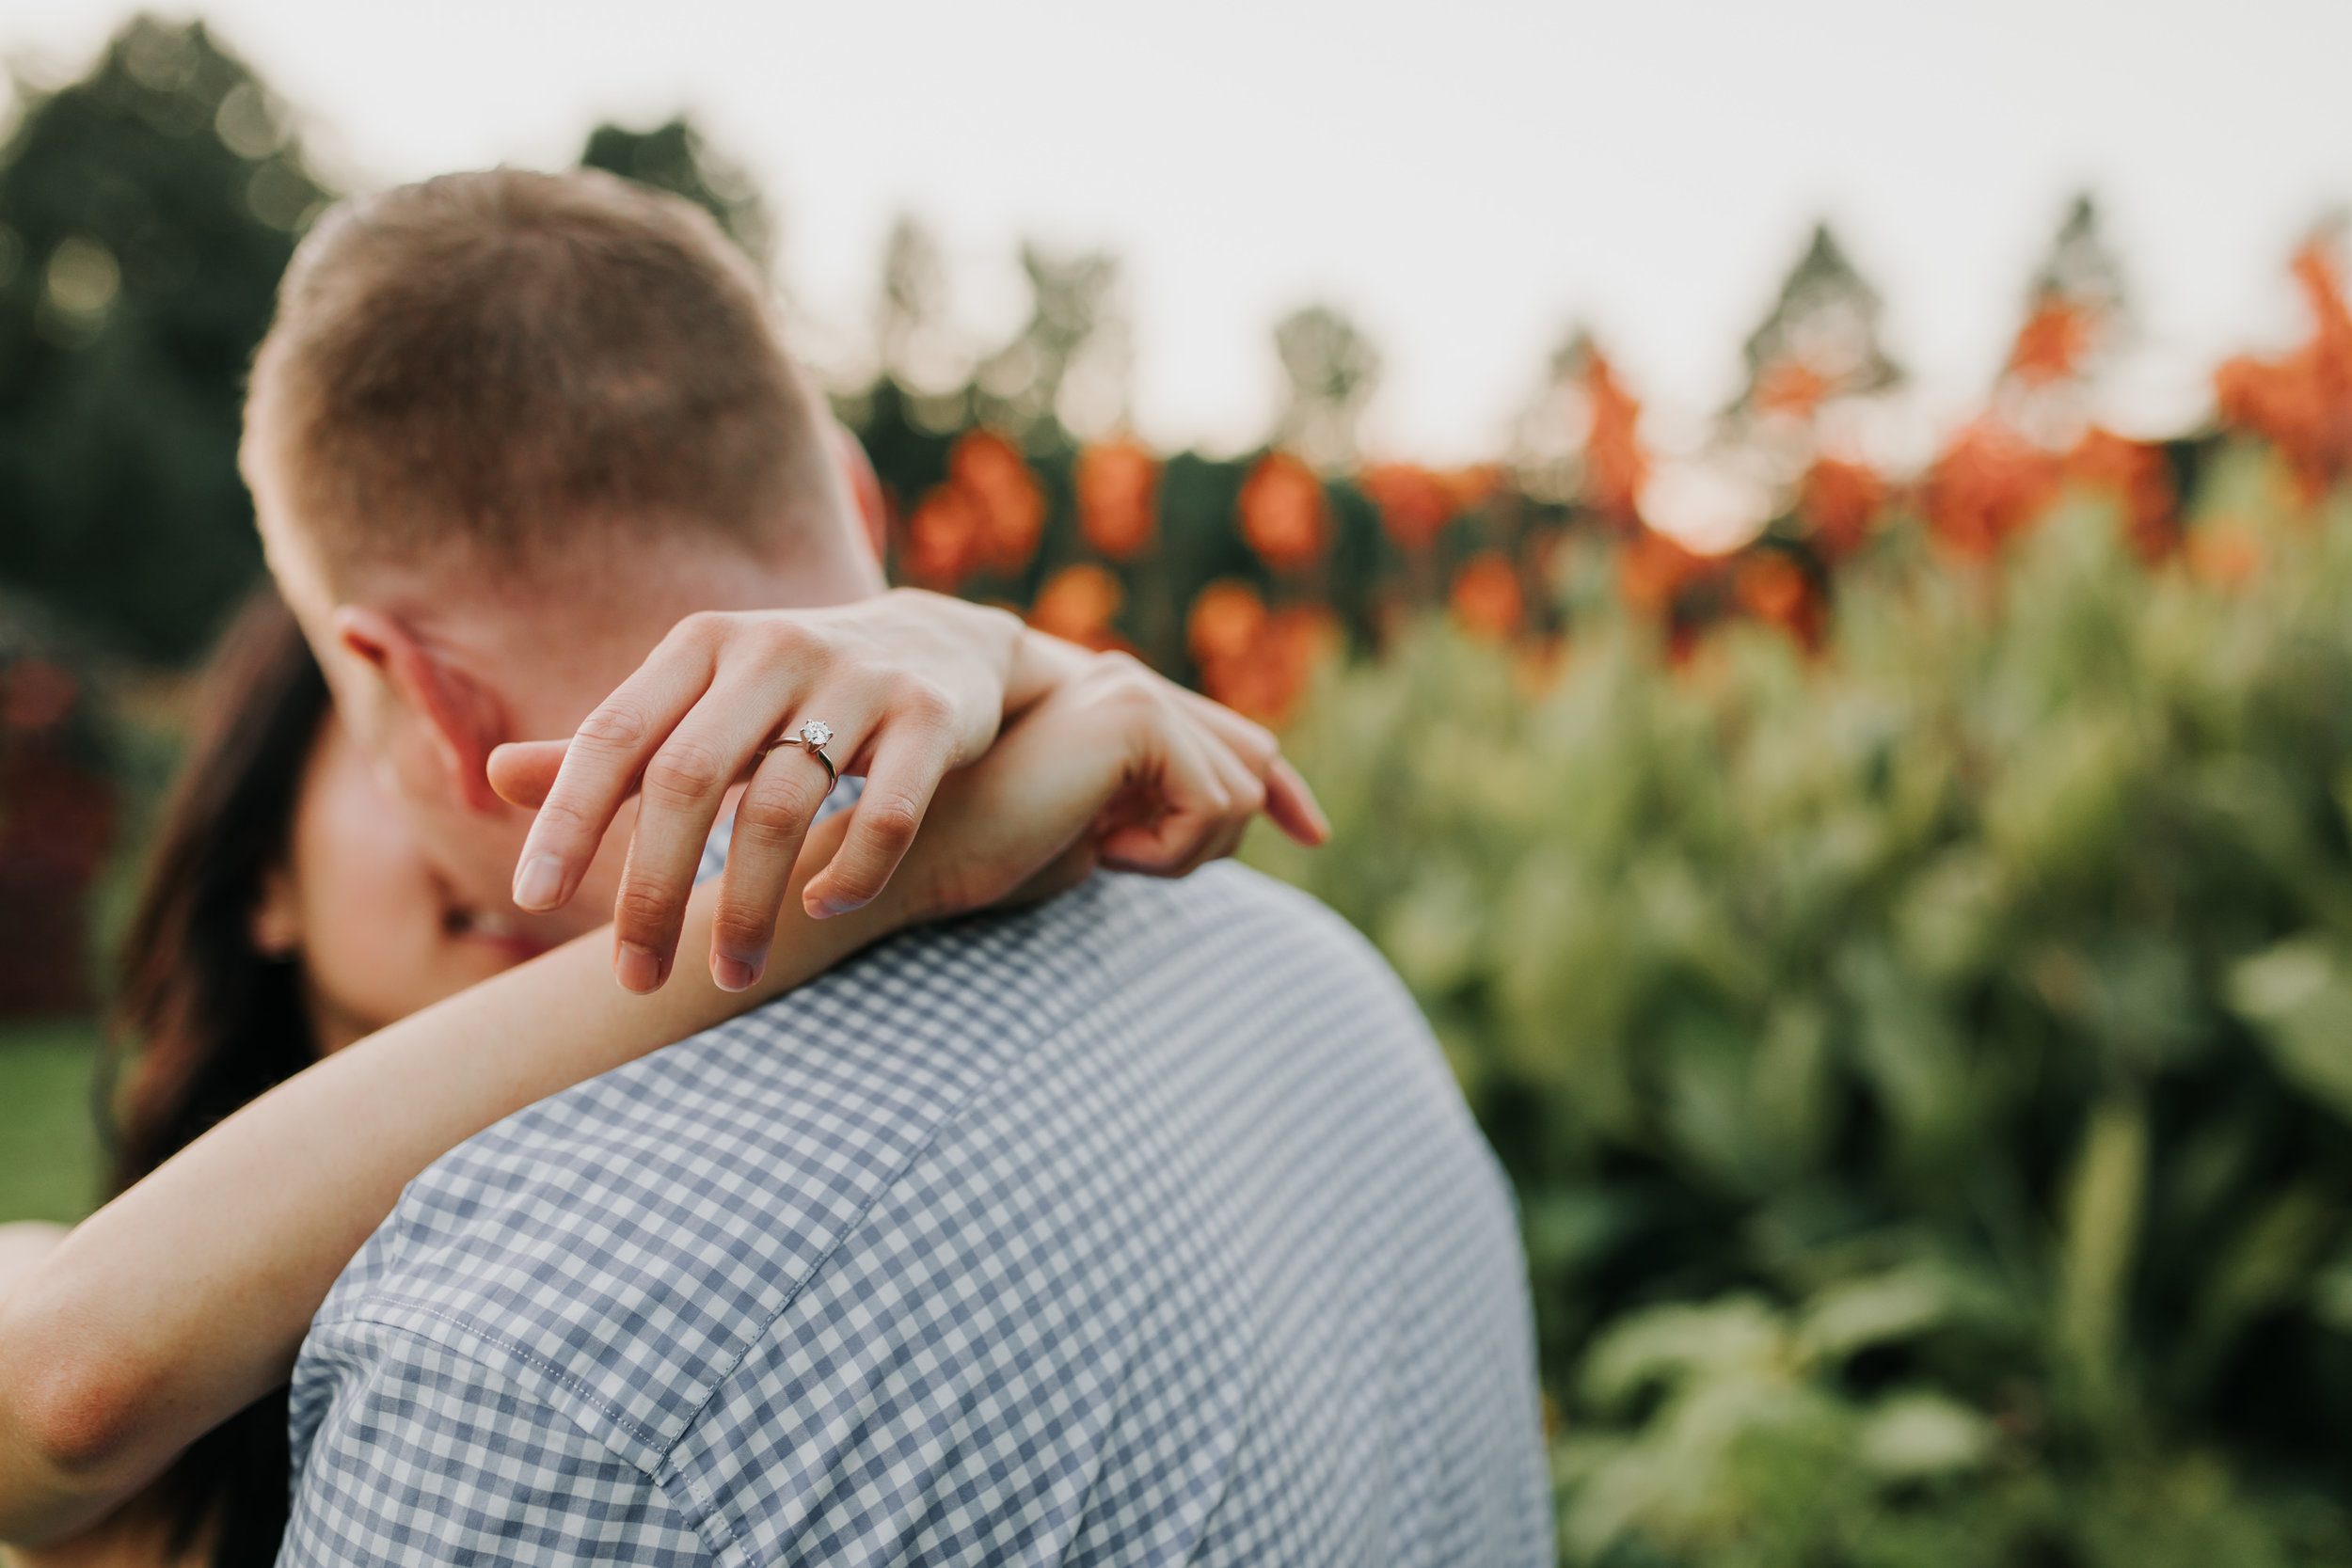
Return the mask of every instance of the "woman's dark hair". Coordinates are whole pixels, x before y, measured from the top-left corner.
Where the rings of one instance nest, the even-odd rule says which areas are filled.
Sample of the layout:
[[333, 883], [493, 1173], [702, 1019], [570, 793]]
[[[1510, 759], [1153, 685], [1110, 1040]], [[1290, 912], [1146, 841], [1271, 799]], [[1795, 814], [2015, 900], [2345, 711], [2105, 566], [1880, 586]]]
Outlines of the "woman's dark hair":
[[[297, 794], [330, 699], [321, 673], [285, 605], [266, 588], [247, 604], [223, 638], [200, 686], [199, 728], [159, 823], [154, 849], [122, 952], [121, 985], [102, 1081], [101, 1119], [112, 1157], [109, 1192], [122, 1192], [230, 1114], [311, 1062], [318, 1051], [303, 1005], [296, 965], [258, 950], [251, 927], [269, 874], [285, 863]], [[274, 1562], [287, 1519], [287, 1394], [277, 1390], [194, 1444], [158, 1483], [171, 1521], [171, 1554], [183, 1556], [209, 1533], [218, 1568]]]

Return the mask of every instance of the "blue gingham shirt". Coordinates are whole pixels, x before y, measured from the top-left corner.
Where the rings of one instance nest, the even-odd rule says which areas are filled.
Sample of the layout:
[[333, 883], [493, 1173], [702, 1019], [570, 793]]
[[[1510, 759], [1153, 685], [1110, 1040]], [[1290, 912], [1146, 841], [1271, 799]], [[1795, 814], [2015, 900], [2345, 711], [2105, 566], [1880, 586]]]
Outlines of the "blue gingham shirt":
[[321, 1308], [295, 1369], [290, 1563], [1549, 1563], [1551, 1536], [1523, 1264], [1506, 1189], [1411, 1001], [1365, 942], [1314, 901], [1228, 863], [1174, 883], [1104, 874], [1042, 909], [901, 935], [772, 1005], [547, 1100], [474, 1137], [418, 1177]]

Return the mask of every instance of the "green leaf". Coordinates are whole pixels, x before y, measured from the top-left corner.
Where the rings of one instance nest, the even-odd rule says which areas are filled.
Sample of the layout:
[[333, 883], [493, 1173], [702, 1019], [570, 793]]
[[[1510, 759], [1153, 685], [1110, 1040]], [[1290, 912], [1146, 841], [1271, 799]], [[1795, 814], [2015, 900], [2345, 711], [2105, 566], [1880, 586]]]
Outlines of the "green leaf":
[[2352, 1119], [2352, 984], [2331, 942], [2322, 937], [2305, 936], [2286, 941], [2236, 965], [2230, 974], [2227, 996], [2232, 1008], [2251, 1024], [2282, 1074], [2346, 1119]]

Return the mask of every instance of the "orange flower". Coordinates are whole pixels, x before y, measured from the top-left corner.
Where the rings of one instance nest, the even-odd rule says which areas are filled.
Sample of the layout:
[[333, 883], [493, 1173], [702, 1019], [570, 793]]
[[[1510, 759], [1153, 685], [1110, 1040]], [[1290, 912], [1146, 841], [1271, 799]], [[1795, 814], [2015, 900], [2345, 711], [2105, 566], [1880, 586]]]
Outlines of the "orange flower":
[[1149, 546], [1155, 534], [1159, 465], [1150, 452], [1133, 440], [1124, 438], [1087, 447], [1076, 464], [1075, 483], [1082, 533], [1091, 546], [1112, 561], [1126, 561]]
[[1507, 641], [1519, 630], [1525, 619], [1525, 606], [1518, 573], [1511, 562], [1496, 550], [1486, 550], [1468, 561], [1454, 578], [1449, 602], [1456, 621], [1473, 637], [1493, 641]]
[[1042, 586], [1029, 612], [1028, 623], [1041, 631], [1098, 651], [1117, 646], [1120, 642], [1110, 624], [1123, 603], [1123, 590], [1115, 576], [1098, 564], [1080, 562], [1060, 570]]
[[2054, 294], [2038, 302], [2014, 340], [2008, 370], [2028, 385], [2045, 385], [2069, 378], [2077, 372], [2093, 341], [2093, 323], [2084, 305]]
[[1288, 720], [1320, 663], [1335, 655], [1343, 641], [1336, 618], [1322, 605], [1299, 605], [1270, 613], [1257, 593], [1246, 584], [1228, 581], [1211, 585], [1197, 598], [1188, 620], [1187, 645], [1200, 670], [1202, 689], [1211, 697], [1259, 721], [1279, 724]]
[[1495, 464], [1479, 464], [1444, 472], [1438, 476], [1449, 493], [1455, 514], [1472, 511], [1484, 505], [1502, 485], [1502, 470]]
[[1268, 617], [1267, 609], [1255, 589], [1245, 583], [1230, 580], [1210, 584], [1196, 597], [1187, 620], [1187, 651], [1201, 667], [1245, 657], [1261, 638]]
[[1644, 527], [1624, 546], [1619, 558], [1620, 595], [1629, 607], [1640, 612], [1660, 617], [1667, 616], [1684, 587], [1705, 574], [1706, 562], [1665, 534]]
[[1771, 366], [1759, 376], [1756, 390], [1756, 405], [1767, 414], [1784, 414], [1802, 419], [1810, 417], [1832, 388], [1829, 381], [1812, 368], [1795, 359], [1783, 359]]
[[1454, 492], [1440, 476], [1423, 467], [1407, 464], [1386, 464], [1368, 468], [1359, 477], [1359, 485], [1379, 510], [1384, 530], [1400, 549], [1414, 553], [1431, 546], [1457, 513]]
[[1963, 555], [1979, 559], [1990, 558], [2007, 537], [2030, 522], [2055, 495], [2059, 475], [2056, 460], [1996, 420], [1986, 419], [1965, 427], [1931, 467], [1926, 493], [1930, 526], [1938, 538]]
[[1822, 457], [1811, 466], [1801, 483], [1796, 512], [1807, 536], [1823, 556], [1834, 559], [1851, 552], [1866, 539], [1875, 524], [1887, 494], [1883, 481], [1868, 467]]
[[2260, 541], [2251, 529], [2239, 519], [2220, 518], [2204, 524], [2186, 535], [2185, 554], [2193, 576], [2217, 588], [2234, 589], [2259, 571], [2265, 555]]
[[1595, 348], [1588, 353], [1583, 378], [1592, 420], [1585, 449], [1585, 500], [1596, 509], [1629, 521], [1637, 517], [1637, 498], [1648, 473], [1648, 457], [1637, 436], [1640, 405], [1619, 384], [1608, 360]]
[[2144, 560], [2153, 562], [2169, 553], [2179, 541], [2171, 471], [2161, 449], [2092, 427], [2064, 462], [2067, 478], [2087, 487], [2107, 491], [2122, 502], [2126, 536]]
[[1801, 566], [1779, 549], [1759, 549], [1747, 552], [1734, 573], [1734, 593], [1740, 605], [1756, 618], [1785, 628], [1808, 648], [1818, 645], [1821, 627], [1821, 610], [1812, 582]]
[[908, 521], [900, 566], [911, 581], [941, 591], [952, 591], [972, 569], [984, 519], [977, 504], [962, 487], [951, 483], [936, 486], [927, 494]]
[[1318, 665], [1335, 653], [1341, 639], [1332, 612], [1320, 606], [1299, 604], [1272, 613], [1250, 655], [1236, 663], [1203, 672], [1209, 694], [1248, 717], [1277, 727], [1290, 721]]
[[2255, 431], [2271, 441], [2292, 466], [2307, 493], [2314, 496], [2332, 478], [2352, 466], [2352, 310], [2347, 309], [2340, 277], [2323, 247], [2315, 241], [2298, 251], [2292, 267], [2315, 321], [2312, 339], [2302, 348], [2276, 361], [2244, 356], [2225, 362], [2216, 372], [2216, 393], [2224, 423]]
[[1261, 559], [1277, 571], [1297, 570], [1317, 562], [1327, 546], [1330, 526], [1327, 500], [1320, 481], [1305, 462], [1289, 452], [1272, 451], [1261, 459], [1245, 481], [1239, 498], [1242, 532]]
[[976, 541], [976, 563], [1002, 572], [1019, 571], [1034, 555], [1041, 535], [1045, 506], [1043, 492], [1016, 448], [1003, 436], [990, 430], [975, 429], [959, 439], [949, 453], [950, 481], [976, 503], [981, 524]]

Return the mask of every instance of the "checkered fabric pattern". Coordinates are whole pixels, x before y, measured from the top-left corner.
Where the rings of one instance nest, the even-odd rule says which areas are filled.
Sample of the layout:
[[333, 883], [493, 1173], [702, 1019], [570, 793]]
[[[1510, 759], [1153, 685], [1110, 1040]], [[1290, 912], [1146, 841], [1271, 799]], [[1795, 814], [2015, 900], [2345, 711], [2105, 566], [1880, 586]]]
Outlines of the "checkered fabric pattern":
[[1176, 883], [1104, 875], [1041, 910], [902, 935], [774, 1005], [541, 1102], [453, 1150], [418, 1179], [321, 1308], [294, 1375], [295, 1496], [282, 1562], [779, 1563], [1548, 1563], [1551, 1538], [1523, 1264], [1507, 1192], [1412, 1004], [1366, 943], [1310, 898], [1224, 864]]

